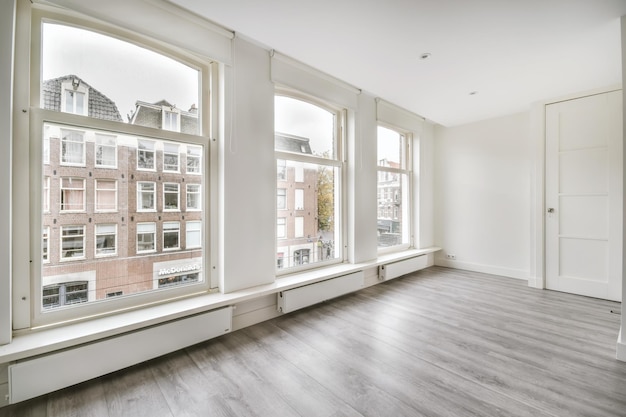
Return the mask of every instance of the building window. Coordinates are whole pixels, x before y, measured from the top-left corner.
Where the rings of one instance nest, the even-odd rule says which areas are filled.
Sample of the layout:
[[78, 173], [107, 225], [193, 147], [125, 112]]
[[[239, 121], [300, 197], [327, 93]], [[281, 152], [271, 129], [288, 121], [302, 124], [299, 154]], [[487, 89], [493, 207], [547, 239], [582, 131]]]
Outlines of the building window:
[[89, 88], [77, 77], [69, 77], [61, 82], [61, 90], [62, 94], [61, 101], [61, 112], [70, 113], [79, 115], [88, 116], [89, 108], [88, 104], [89, 102]]
[[138, 142], [137, 159], [137, 165], [138, 169], [143, 170], [156, 171], [155, 144], [153, 141], [139, 140]]
[[84, 132], [61, 129], [61, 165], [81, 166], [85, 166], [85, 143]]
[[287, 179], [286, 175], [287, 169], [286, 165], [286, 161], [282, 159], [277, 159], [277, 180], [282, 181], [286, 180]]
[[300, 249], [302, 250], [298, 250], [294, 251], [293, 258], [294, 265], [299, 265], [308, 264], [310, 261], [310, 249]]
[[282, 188], [278, 188], [277, 191], [277, 209], [282, 210], [287, 208], [286, 197], [286, 189]]
[[50, 178], [49, 176], [45, 176], [43, 182], [43, 209], [44, 213], [46, 213], [50, 211]]
[[156, 203], [156, 184], [153, 182], [137, 182], [137, 212], [146, 211], [156, 211], [155, 201]]
[[137, 253], [156, 252], [156, 223], [137, 223]]
[[51, 285], [43, 286], [43, 299], [42, 303], [44, 309], [48, 309], [86, 302], [88, 301], [88, 281], [80, 281]]
[[286, 236], [286, 218], [282, 217], [281, 217], [277, 219], [277, 238], [285, 238]]
[[172, 172], [179, 172], [179, 144], [164, 143], [163, 158], [163, 171]]
[[49, 227], [45, 227], [43, 228], [42, 239], [42, 259], [44, 263], [50, 262], [49, 261], [49, 237], [50, 229]]
[[97, 212], [117, 211], [117, 180], [100, 179], [95, 181], [95, 208]]
[[177, 132], [180, 131], [180, 112], [170, 110], [163, 108], [163, 124], [162, 128], [165, 130], [173, 131]]
[[202, 243], [202, 221], [187, 221], [186, 224], [186, 248], [188, 249], [201, 247]]
[[[18, 307], [19, 322], [43, 326], [129, 309], [209, 289], [208, 274], [202, 274], [203, 265], [211, 263], [210, 254], [194, 236], [194, 226], [199, 234], [210, 217], [199, 200], [192, 214], [180, 213], [183, 187], [190, 183], [203, 193], [211, 171], [205, 162], [211, 115], [220, 113], [210, 108], [210, 76], [219, 75], [219, 66], [185, 51], [114, 26], [57, 10], [53, 12], [38, 8], [37, 12], [28, 15], [32, 33], [22, 24], [19, 36], [28, 37], [32, 47], [19, 53], [32, 57], [32, 65], [25, 60], [15, 61], [24, 83], [32, 87], [32, 96], [41, 98], [31, 103], [25, 128], [33, 134], [19, 142], [16, 163], [24, 164], [25, 170], [36, 174], [29, 183], [39, 187], [16, 201], [44, 200], [31, 209], [32, 215], [17, 212], [21, 224], [28, 216], [34, 225], [41, 224], [42, 234], [24, 234], [29, 243], [15, 255], [23, 261], [45, 257], [32, 272], [32, 292], [40, 295], [45, 287], [54, 296], [63, 290], [59, 283], [85, 281], [89, 283], [88, 297], [72, 308], [44, 309], [41, 297], [33, 297], [31, 305]], [[163, 223], [181, 223], [194, 220], [199, 222], [190, 228], [190, 240], [199, 263], [197, 284], [158, 292], [155, 271], [159, 264], [186, 262], [184, 253], [164, 250], [183, 246], [185, 235]], [[162, 107], [175, 113], [165, 127], [174, 131], [164, 131]], [[194, 111], [185, 112], [161, 104], [170, 100]], [[21, 80], [16, 93], [28, 100], [30, 90], [23, 89]], [[45, 305], [70, 305], [58, 300]], [[27, 80], [41, 80], [38, 86]], [[157, 96], [160, 102], [146, 102]]]
[[159, 278], [158, 283], [159, 288], [175, 286], [183, 284], [187, 284], [195, 282], [198, 282], [200, 274], [198, 273], [189, 273], [187, 274], [179, 275], [163, 278]]
[[180, 222], [163, 222], [163, 250], [174, 250], [180, 248]]
[[117, 254], [117, 224], [99, 224], [95, 226], [95, 250], [96, 256], [112, 256]]
[[275, 97], [275, 152], [277, 168], [277, 210], [291, 210], [287, 216], [285, 212], [277, 212], [277, 219], [285, 219], [284, 223], [277, 225], [277, 253], [291, 254], [276, 262], [280, 269], [286, 271], [290, 268], [307, 264], [311, 266], [342, 261], [341, 243], [341, 180], [344, 168], [341, 152], [343, 146], [342, 127], [344, 123], [344, 111], [306, 99], [278, 94]]
[[295, 229], [294, 233], [294, 237], [296, 238], [300, 238], [304, 237], [304, 217], [300, 216], [294, 218], [294, 229]]
[[297, 188], [299, 189], [295, 189], [295, 210], [304, 210], [305, 205], [304, 204], [304, 189], [303, 189]]
[[164, 211], [175, 211], [179, 210], [179, 183], [164, 183], [163, 186]]
[[391, 248], [407, 248], [410, 244], [410, 191], [411, 171], [410, 144], [409, 135], [380, 125], [377, 132], [378, 178], [377, 184], [378, 188], [378, 211], [379, 215], [377, 221], [378, 235], [378, 246], [379, 250]]
[[79, 225], [75, 226], [61, 226], [61, 260], [76, 259], [83, 259], [85, 256], [85, 226]]
[[202, 158], [202, 148], [195, 146], [187, 146], [187, 156], [186, 154], [187, 162], [187, 173], [201, 174], [202, 162], [201, 164]]
[[60, 200], [61, 208], [60, 206], [61, 211], [85, 211], [85, 180], [81, 178], [61, 178], [61, 196]]
[[116, 136], [97, 134], [96, 135], [95, 165], [95, 166], [105, 168], [117, 168], [117, 153]]
[[187, 200], [186, 205], [186, 209], [190, 211], [197, 211], [201, 209], [201, 189], [199, 184], [186, 184], [186, 196]]

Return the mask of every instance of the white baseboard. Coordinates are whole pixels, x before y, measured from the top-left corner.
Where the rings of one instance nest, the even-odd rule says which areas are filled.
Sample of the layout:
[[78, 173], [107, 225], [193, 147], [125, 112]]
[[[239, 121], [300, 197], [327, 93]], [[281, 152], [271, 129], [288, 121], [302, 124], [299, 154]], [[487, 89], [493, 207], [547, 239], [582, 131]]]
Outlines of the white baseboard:
[[484, 273], [502, 276], [529, 281], [530, 276], [529, 271], [490, 265], [479, 264], [446, 259], [436, 258], [435, 261], [435, 265], [440, 266], [464, 270]]
[[624, 329], [621, 329], [618, 337], [616, 353], [616, 359], [620, 361], [626, 362], [626, 341], [622, 337], [622, 330]]

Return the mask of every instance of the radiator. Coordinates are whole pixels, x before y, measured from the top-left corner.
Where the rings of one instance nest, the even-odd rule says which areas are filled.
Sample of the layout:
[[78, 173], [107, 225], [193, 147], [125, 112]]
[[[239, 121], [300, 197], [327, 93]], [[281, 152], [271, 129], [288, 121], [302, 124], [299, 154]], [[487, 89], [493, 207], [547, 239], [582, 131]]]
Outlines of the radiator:
[[22, 361], [9, 366], [9, 403], [16, 403], [104, 375], [221, 335], [231, 331], [232, 315], [232, 306], [220, 309], [100, 341]]
[[388, 280], [428, 267], [428, 256], [424, 255], [419, 256], [379, 266], [379, 280]]
[[277, 300], [277, 307], [280, 312], [287, 313], [336, 297], [361, 289], [364, 284], [364, 273], [360, 271], [351, 274], [288, 290], [278, 293]]

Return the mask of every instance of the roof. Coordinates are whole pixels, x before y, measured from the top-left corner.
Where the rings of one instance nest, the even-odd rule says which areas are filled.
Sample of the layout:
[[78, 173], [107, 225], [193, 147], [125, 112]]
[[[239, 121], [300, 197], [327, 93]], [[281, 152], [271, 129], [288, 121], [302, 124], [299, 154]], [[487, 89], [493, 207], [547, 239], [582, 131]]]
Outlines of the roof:
[[166, 100], [161, 100], [154, 103], [150, 103], [137, 100], [136, 107], [129, 122], [133, 124], [160, 129], [163, 125], [163, 107], [168, 107], [180, 113], [180, 120], [181, 124], [180, 129], [181, 133], [198, 134], [198, 120], [197, 107], [193, 104], [189, 111], [180, 110], [173, 104]]
[[275, 149], [280, 151], [295, 152], [293, 153], [313, 154], [310, 146], [310, 140], [307, 138], [284, 134], [275, 134]]
[[42, 85], [42, 89], [43, 107], [50, 110], [61, 111], [61, 106], [62, 94], [61, 87], [63, 82], [78, 79], [82, 85], [88, 88], [88, 116], [95, 118], [122, 122], [122, 118], [115, 103], [105, 95], [88, 84], [79, 77], [71, 74], [61, 77], [45, 80]]

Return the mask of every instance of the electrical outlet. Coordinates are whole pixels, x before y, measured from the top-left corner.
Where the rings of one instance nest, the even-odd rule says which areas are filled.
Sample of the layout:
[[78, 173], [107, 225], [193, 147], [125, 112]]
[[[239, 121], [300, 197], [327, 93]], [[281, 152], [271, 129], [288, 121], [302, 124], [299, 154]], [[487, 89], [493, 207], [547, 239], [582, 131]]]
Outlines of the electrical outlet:
[[454, 254], [446, 254], [446, 258], [451, 260], [455, 260], [456, 259], [456, 255]]

